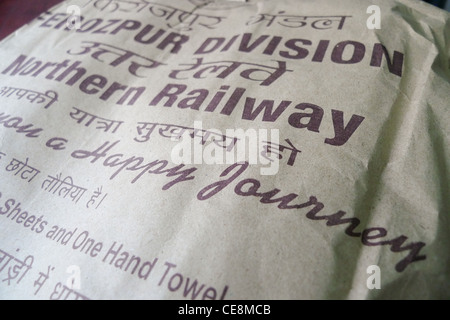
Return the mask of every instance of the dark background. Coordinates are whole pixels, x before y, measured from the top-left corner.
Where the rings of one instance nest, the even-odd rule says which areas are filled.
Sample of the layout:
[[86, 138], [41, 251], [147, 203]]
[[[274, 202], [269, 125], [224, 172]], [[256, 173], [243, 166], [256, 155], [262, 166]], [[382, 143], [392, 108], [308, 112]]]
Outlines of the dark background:
[[[0, 40], [12, 33], [20, 27], [35, 18], [41, 13], [47, 10], [63, 0], [0, 0]], [[440, 7], [450, 9], [450, 0], [424, 0], [427, 2]]]
[[61, 0], [0, 0], [0, 39], [4, 38], [25, 24], [29, 22], [53, 6], [63, 1]]

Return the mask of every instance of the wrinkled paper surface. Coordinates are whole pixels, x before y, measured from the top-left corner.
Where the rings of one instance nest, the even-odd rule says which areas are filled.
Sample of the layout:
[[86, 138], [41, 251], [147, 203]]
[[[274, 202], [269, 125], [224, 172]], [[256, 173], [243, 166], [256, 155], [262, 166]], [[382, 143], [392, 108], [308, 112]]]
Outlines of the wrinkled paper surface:
[[[450, 14], [418, 1], [296, 1], [292, 0], [210, 1], [126, 1], [74, 0], [61, 3], [0, 43], [0, 297], [4, 299], [450, 299], [450, 172], [450, 112]], [[229, 133], [238, 129], [257, 134], [258, 143], [247, 143], [246, 149], [256, 151], [257, 161], [218, 161], [218, 155], [232, 154], [244, 141]], [[181, 146], [192, 147], [191, 161], [177, 162]]]

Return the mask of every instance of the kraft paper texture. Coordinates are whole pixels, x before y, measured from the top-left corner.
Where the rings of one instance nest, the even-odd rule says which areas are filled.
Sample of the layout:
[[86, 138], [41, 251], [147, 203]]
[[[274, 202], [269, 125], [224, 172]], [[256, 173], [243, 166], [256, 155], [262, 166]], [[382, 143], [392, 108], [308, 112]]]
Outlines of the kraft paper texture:
[[284, 0], [218, 1], [72, 0], [60, 4], [0, 42], [0, 299], [198, 299], [450, 299], [450, 112], [450, 13], [416, 0], [374, 1], [304, 1]]

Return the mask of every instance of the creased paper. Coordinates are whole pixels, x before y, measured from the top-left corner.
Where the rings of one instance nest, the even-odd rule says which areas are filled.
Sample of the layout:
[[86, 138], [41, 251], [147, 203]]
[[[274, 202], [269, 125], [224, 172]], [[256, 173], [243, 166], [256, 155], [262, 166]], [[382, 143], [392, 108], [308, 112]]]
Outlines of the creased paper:
[[449, 299], [450, 194], [449, 184], [450, 14], [419, 1], [304, 1], [284, 0], [218, 1], [76, 0], [64, 1], [0, 43], [0, 295], [1, 299], [195, 299]]

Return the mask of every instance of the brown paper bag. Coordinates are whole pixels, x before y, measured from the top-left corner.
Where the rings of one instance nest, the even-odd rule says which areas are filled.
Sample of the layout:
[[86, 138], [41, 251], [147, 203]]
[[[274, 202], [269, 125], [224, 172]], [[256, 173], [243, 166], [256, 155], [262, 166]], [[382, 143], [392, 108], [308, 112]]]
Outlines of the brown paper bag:
[[449, 233], [450, 194], [449, 183], [450, 14], [420, 1], [324, 1], [265, 0], [231, 1], [72, 0], [61, 3], [0, 43], [0, 298], [7, 299], [446, 299], [450, 298]]

